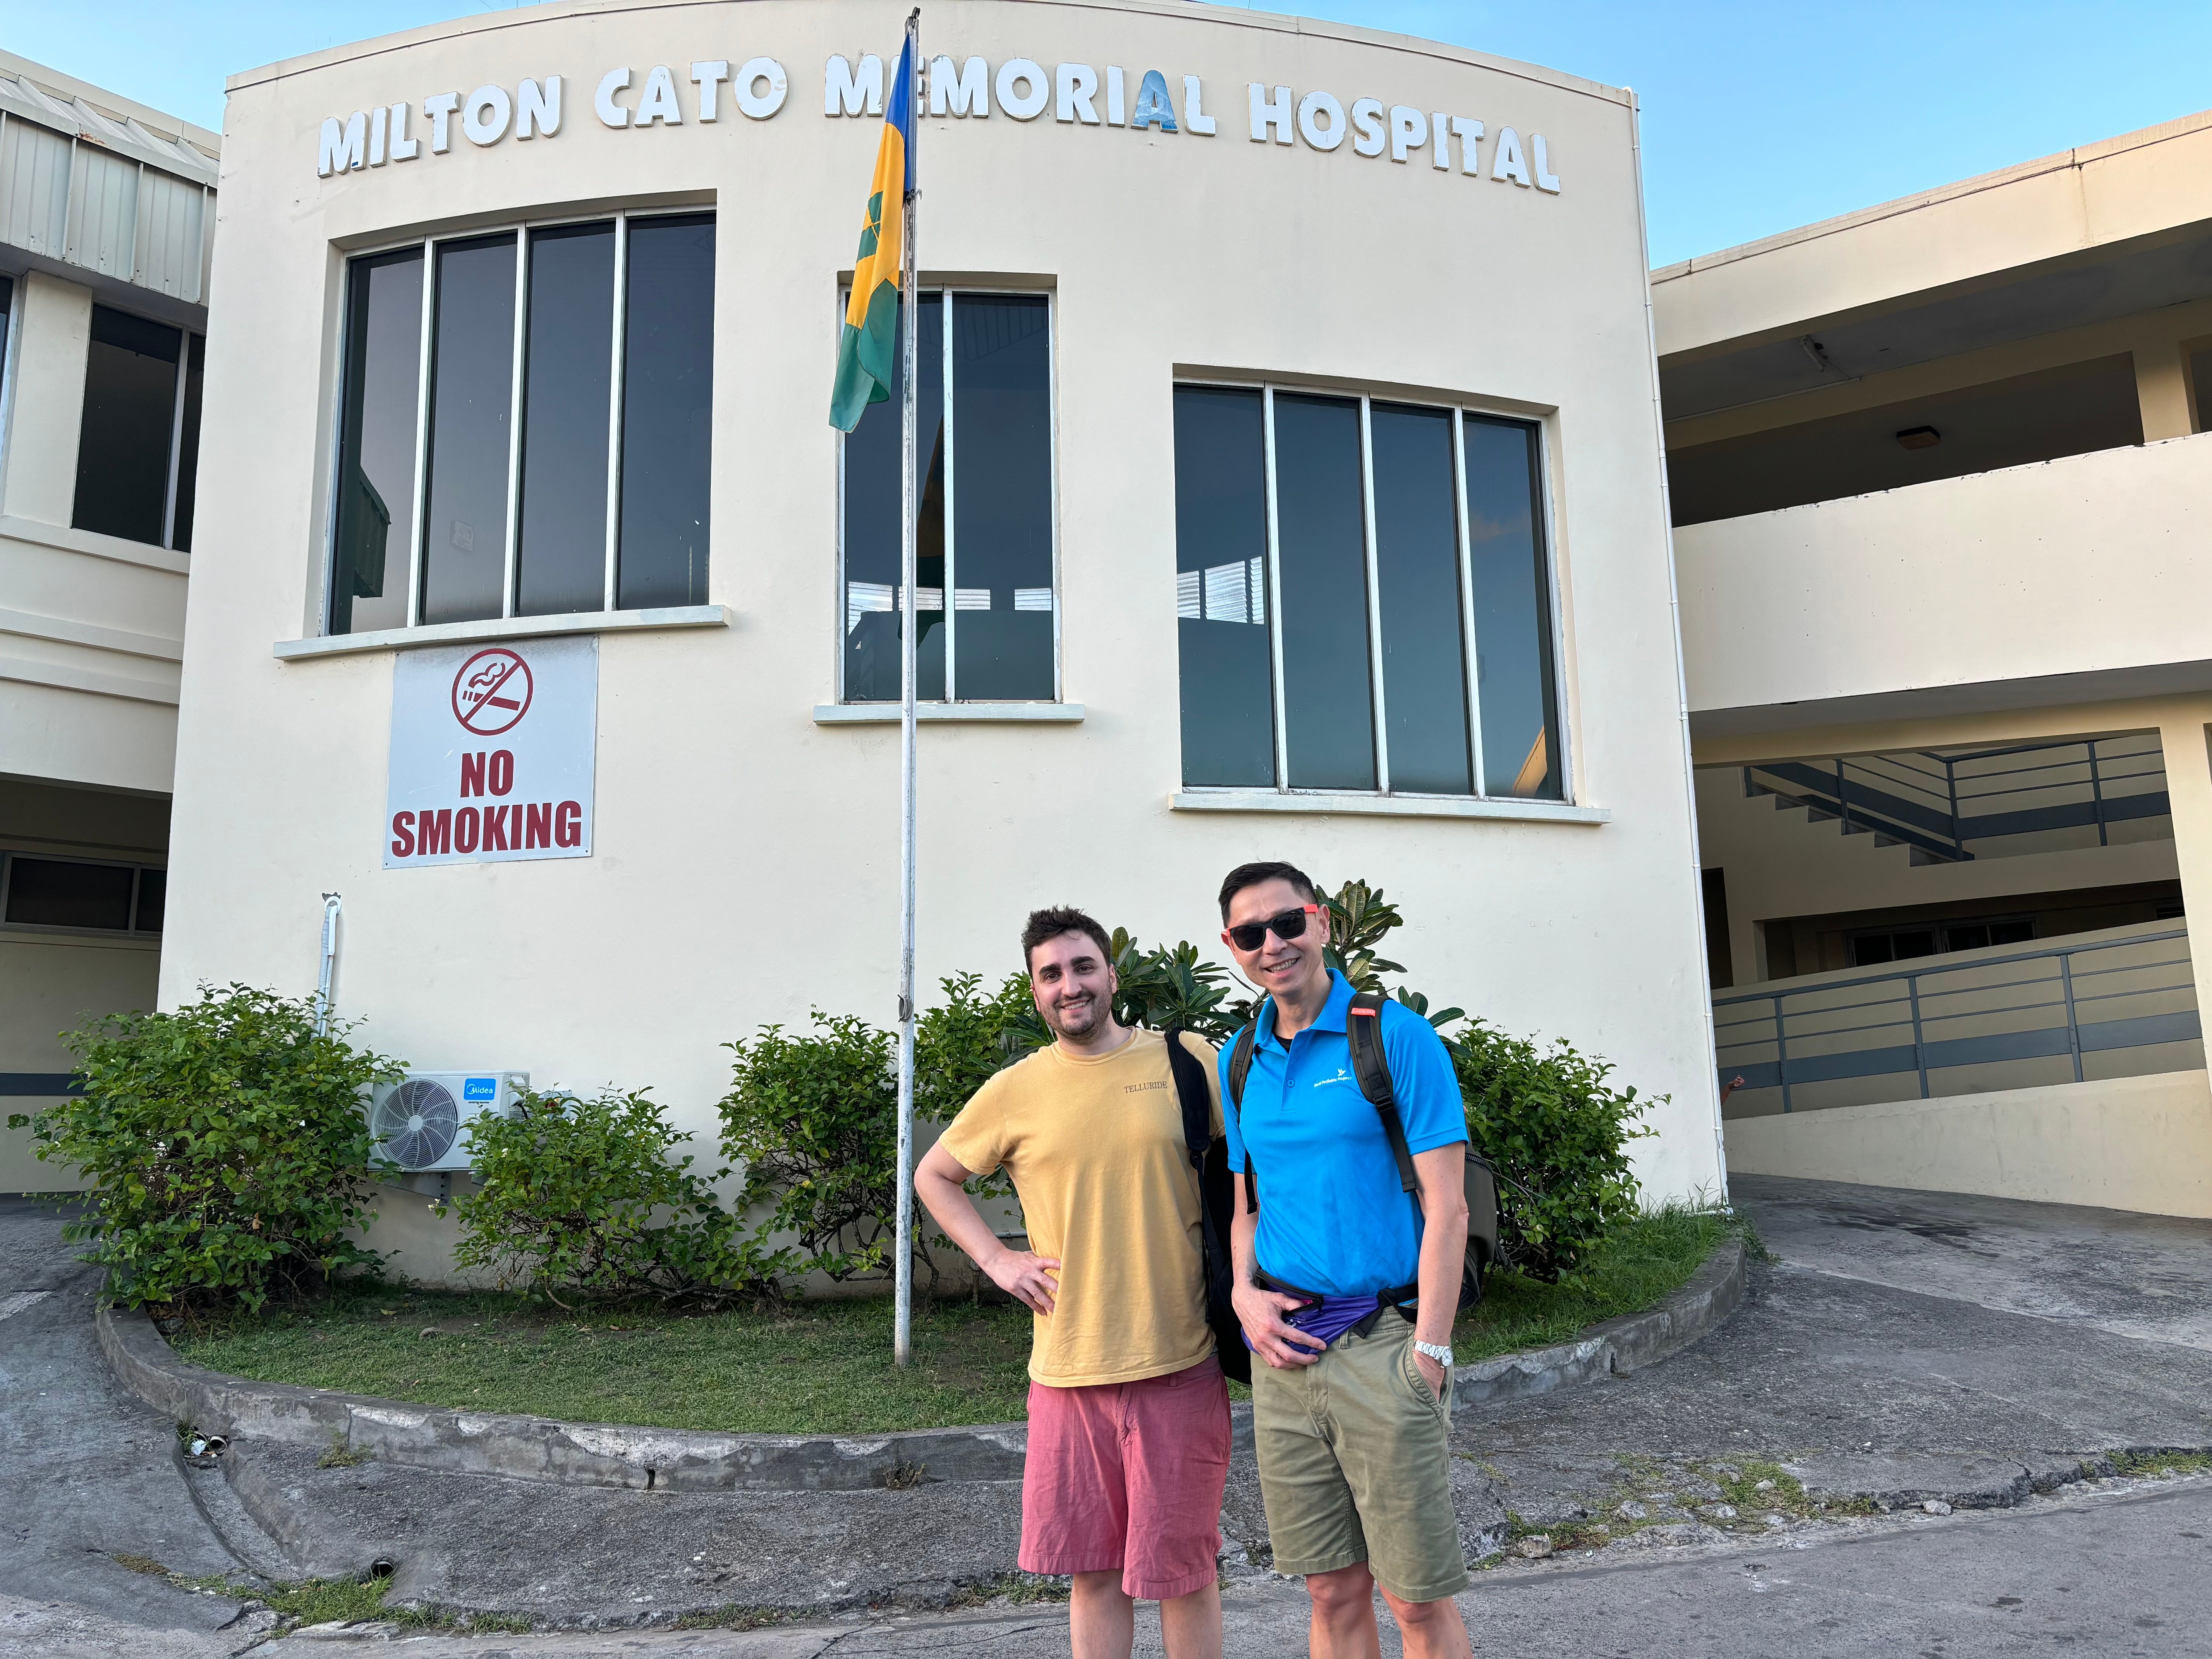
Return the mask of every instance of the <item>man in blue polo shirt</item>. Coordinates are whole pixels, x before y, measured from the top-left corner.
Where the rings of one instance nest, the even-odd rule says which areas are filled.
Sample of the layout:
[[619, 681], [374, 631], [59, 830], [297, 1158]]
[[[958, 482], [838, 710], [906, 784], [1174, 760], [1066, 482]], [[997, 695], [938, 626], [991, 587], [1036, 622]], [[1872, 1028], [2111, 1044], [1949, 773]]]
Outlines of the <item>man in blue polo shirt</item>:
[[[1230, 1165], [1241, 1184], [1232, 1235], [1235, 1306], [1255, 1355], [1252, 1389], [1256, 1449], [1276, 1571], [1304, 1576], [1312, 1602], [1310, 1650], [1316, 1659], [1370, 1659], [1380, 1652], [1371, 1595], [1379, 1585], [1412, 1659], [1460, 1659], [1472, 1651], [1453, 1595], [1468, 1583], [1448, 1476], [1452, 1351], [1468, 1223], [1463, 1183], [1468, 1133], [1456, 1076], [1443, 1042], [1425, 1019], [1392, 1001], [1376, 1015], [1351, 1015], [1352, 986], [1324, 962], [1330, 915], [1309, 878], [1286, 863], [1251, 863], [1230, 872], [1219, 892], [1224, 939], [1246, 977], [1263, 992], [1240, 1103], [1226, 1114]], [[1406, 1192], [1380, 1116], [1358, 1085], [1345, 1030], [1349, 1017], [1376, 1018], [1421, 1194], [1418, 1206]], [[1221, 1054], [1226, 1100], [1233, 1046]]]

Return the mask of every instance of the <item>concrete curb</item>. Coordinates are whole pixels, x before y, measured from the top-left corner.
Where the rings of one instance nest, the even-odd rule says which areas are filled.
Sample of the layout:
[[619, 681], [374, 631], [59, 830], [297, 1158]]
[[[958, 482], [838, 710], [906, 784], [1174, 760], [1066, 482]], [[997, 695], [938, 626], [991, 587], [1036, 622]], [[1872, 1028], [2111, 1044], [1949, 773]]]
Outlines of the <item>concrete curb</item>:
[[[118, 1376], [136, 1396], [173, 1419], [233, 1437], [356, 1451], [392, 1463], [546, 1483], [672, 1492], [854, 1491], [909, 1486], [921, 1482], [1016, 1480], [1022, 1476], [1027, 1425], [1007, 1424], [849, 1436], [738, 1434], [562, 1422], [529, 1416], [472, 1413], [231, 1376], [194, 1365], [179, 1356], [144, 1315], [100, 1308], [95, 1312], [96, 1339]], [[1735, 1239], [1723, 1243], [1682, 1288], [1650, 1310], [1605, 1322], [1571, 1343], [1499, 1357], [1461, 1369], [1455, 1386], [1455, 1410], [1550, 1390], [1654, 1363], [1697, 1340], [1726, 1317], [1740, 1302], [1744, 1283], [1744, 1247]], [[1235, 1410], [1237, 1438], [1249, 1443], [1249, 1407]]]

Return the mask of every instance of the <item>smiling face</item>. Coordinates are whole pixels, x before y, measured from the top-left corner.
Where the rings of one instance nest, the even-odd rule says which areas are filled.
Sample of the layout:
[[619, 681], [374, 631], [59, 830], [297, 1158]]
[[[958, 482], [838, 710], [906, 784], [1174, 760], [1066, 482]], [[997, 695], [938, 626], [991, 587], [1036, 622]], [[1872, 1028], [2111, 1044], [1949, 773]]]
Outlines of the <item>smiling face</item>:
[[1227, 928], [1263, 922], [1280, 914], [1315, 903], [1286, 880], [1277, 878], [1242, 889], [1231, 899], [1223, 936], [1243, 973], [1252, 984], [1280, 1000], [1300, 1003], [1322, 994], [1329, 974], [1323, 952], [1329, 939], [1329, 912], [1324, 904], [1305, 916], [1306, 928], [1299, 938], [1285, 940], [1269, 929], [1256, 949], [1246, 951], [1227, 937]]
[[1094, 939], [1082, 931], [1070, 931], [1039, 943], [1030, 951], [1030, 972], [1033, 999], [1041, 1016], [1057, 1036], [1079, 1044], [1088, 1039], [1110, 1018], [1117, 976]]

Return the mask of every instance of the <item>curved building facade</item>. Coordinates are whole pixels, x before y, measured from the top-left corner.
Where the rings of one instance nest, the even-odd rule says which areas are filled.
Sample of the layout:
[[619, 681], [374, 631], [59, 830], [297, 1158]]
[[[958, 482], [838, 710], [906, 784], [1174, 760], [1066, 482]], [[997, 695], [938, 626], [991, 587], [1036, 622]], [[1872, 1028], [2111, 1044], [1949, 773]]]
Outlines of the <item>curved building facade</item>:
[[1147, 939], [1214, 939], [1221, 874], [1260, 856], [1381, 885], [1410, 919], [1393, 944], [1412, 983], [1510, 1030], [1571, 1038], [1661, 1102], [1638, 1161], [1655, 1197], [1722, 1186], [1631, 95], [1542, 70], [1402, 38], [1199, 5], [972, 2], [927, 8], [920, 166], [921, 571], [911, 604], [899, 585], [897, 404], [876, 404], [848, 439], [823, 418], [901, 5], [759, 3], [555, 3], [337, 49], [233, 79], [224, 146], [162, 975], [165, 1004], [207, 979], [312, 987], [325, 893], [343, 895], [334, 997], [368, 1043], [421, 1069], [526, 1071], [538, 1087], [652, 1086], [686, 1128], [709, 1127], [732, 1039], [817, 1007], [892, 1021], [897, 936], [899, 629], [919, 625], [921, 977], [1012, 969], [1027, 909], [1073, 902]]

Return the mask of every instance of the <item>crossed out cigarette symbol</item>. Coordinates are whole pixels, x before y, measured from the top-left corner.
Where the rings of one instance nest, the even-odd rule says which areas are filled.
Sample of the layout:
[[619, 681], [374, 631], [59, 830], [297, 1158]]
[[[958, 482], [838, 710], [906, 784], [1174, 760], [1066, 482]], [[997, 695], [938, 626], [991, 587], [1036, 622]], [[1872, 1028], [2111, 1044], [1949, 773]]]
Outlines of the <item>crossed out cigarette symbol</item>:
[[509, 730], [523, 718], [532, 699], [535, 684], [527, 663], [513, 650], [497, 647], [477, 653], [465, 662], [456, 675], [452, 690], [452, 707], [457, 720], [472, 735], [491, 738]]

